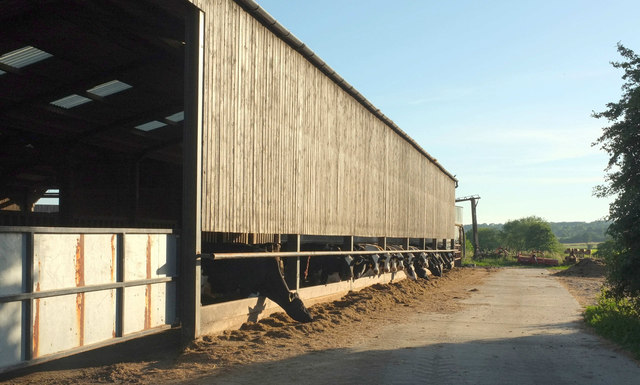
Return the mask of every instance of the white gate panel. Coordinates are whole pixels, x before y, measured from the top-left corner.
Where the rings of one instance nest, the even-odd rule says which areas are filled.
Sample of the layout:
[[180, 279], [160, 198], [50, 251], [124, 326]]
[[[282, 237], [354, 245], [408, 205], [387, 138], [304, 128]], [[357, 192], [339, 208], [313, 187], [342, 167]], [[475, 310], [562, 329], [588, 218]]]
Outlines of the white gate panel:
[[177, 249], [175, 236], [163, 234], [125, 234], [125, 254], [127, 257], [125, 261], [125, 281], [147, 279], [171, 276], [176, 276]]
[[116, 282], [118, 241], [116, 234], [85, 234], [83, 248], [84, 259], [83, 263], [84, 267], [84, 281], [85, 285], [102, 284]]
[[125, 306], [124, 333], [125, 335], [168, 324], [174, 323], [176, 319], [175, 315], [176, 307], [176, 283], [160, 283], [127, 288], [125, 290]]
[[84, 294], [85, 307], [84, 322], [84, 338], [83, 343], [86, 345], [104, 341], [116, 337], [116, 294], [115, 290], [106, 290], [102, 291], [90, 292]]
[[11, 302], [9, 303], [0, 303], [0, 367], [13, 365], [19, 363], [23, 357], [22, 344], [22, 330], [21, 326], [22, 310], [22, 302]]
[[26, 235], [19, 233], [0, 233], [0, 295], [17, 294], [23, 290], [23, 265], [24, 261], [23, 257], [26, 253]]
[[80, 346], [81, 330], [80, 326], [82, 319], [77, 304], [80, 294], [74, 294], [63, 296], [35, 299], [33, 309], [33, 345], [32, 349], [33, 359], [46, 355], [74, 348]]
[[14, 227], [0, 230], [0, 263], [0, 370], [35, 360], [47, 360], [83, 350], [89, 345], [95, 347], [109, 344], [137, 332], [149, 333], [176, 322], [177, 267], [178, 237], [169, 229], [110, 229]]
[[76, 287], [76, 254], [79, 253], [80, 234], [34, 234], [34, 262], [33, 291], [36, 292], [47, 290], [53, 290], [67, 288]]

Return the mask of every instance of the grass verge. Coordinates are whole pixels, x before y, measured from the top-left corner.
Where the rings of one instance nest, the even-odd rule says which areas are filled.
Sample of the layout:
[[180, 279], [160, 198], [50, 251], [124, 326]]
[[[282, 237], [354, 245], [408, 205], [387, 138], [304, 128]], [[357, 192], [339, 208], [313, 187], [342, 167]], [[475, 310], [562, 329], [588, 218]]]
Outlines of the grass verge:
[[511, 256], [489, 256], [478, 260], [472, 257], [468, 257], [464, 258], [462, 262], [463, 266], [493, 267], [512, 267], [535, 268], [544, 268], [554, 270], [564, 270], [568, 269], [572, 265], [560, 265], [556, 266], [540, 265], [530, 265], [522, 264], [518, 263], [516, 258]]
[[631, 305], [627, 300], [616, 300], [603, 294], [600, 298], [597, 305], [587, 307], [585, 314], [585, 319], [586, 323], [593, 327], [598, 334], [618, 344], [625, 349], [630, 351], [634, 355], [636, 359], [640, 359], [640, 315]]

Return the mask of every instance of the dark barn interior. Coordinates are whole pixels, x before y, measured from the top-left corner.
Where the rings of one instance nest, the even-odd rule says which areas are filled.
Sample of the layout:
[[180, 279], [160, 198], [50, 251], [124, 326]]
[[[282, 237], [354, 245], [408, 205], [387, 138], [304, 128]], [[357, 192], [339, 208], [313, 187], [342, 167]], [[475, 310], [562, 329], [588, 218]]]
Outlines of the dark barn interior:
[[[20, 1], [0, 2], [0, 225], [135, 227], [179, 227], [182, 195], [182, 143], [184, 112], [185, 11], [183, 2], [110, 0]], [[59, 207], [51, 213], [33, 212], [35, 203], [48, 191], [59, 195]]]

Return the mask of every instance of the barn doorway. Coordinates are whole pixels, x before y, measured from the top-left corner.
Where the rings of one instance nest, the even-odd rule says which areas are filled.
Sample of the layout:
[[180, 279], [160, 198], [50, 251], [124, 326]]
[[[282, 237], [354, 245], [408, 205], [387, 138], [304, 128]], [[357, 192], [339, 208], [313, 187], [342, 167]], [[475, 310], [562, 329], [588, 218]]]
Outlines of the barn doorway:
[[[15, 0], [0, 3], [0, 261], [2, 265], [0, 285], [0, 335], [15, 336], [0, 343], [0, 373], [17, 367], [45, 361], [163, 330], [190, 319], [180, 316], [180, 281], [195, 277], [195, 271], [182, 270], [180, 254], [194, 255], [199, 234], [195, 229], [200, 168], [194, 163], [200, 150], [202, 60], [199, 36], [202, 14], [187, 0]], [[185, 268], [195, 270], [194, 258], [188, 258]], [[99, 313], [99, 325], [90, 317]], [[54, 308], [58, 311], [46, 313], [45, 308]], [[194, 295], [183, 290], [185, 298]]]
[[[0, 211], [0, 225], [44, 225], [48, 226], [176, 228], [180, 226], [182, 202], [182, 148], [184, 123], [185, 55], [185, 27], [188, 5], [185, 1], [68, 0], [64, 1], [13, 1], [0, 3]], [[58, 206], [41, 211], [37, 206]], [[41, 199], [55, 194], [55, 199]]]

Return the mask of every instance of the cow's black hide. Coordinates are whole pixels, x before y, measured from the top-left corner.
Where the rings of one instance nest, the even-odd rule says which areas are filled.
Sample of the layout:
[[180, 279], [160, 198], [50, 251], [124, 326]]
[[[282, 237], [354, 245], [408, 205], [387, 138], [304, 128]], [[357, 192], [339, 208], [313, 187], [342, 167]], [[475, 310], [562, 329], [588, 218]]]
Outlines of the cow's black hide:
[[[350, 280], [353, 276], [351, 262], [353, 258], [349, 256], [309, 256], [300, 258], [300, 274], [301, 286], [310, 286], [323, 284], [327, 284], [330, 276], [337, 275], [341, 281]], [[340, 247], [335, 245], [330, 245], [318, 243], [309, 243], [303, 245], [304, 251], [341, 251]], [[295, 272], [295, 266], [296, 262], [295, 258], [288, 258], [285, 262], [285, 270], [293, 269]]]
[[[296, 293], [291, 293], [281, 274], [279, 266], [279, 260], [275, 258], [257, 258], [216, 260], [205, 256], [201, 262], [202, 271], [207, 277], [212, 292], [223, 294], [234, 294], [243, 299], [254, 293], [264, 296], [281, 306], [290, 317], [299, 322], [311, 322], [313, 318]], [[211, 243], [202, 245], [202, 253], [223, 253], [256, 252], [265, 250], [254, 246], [243, 244]]]

